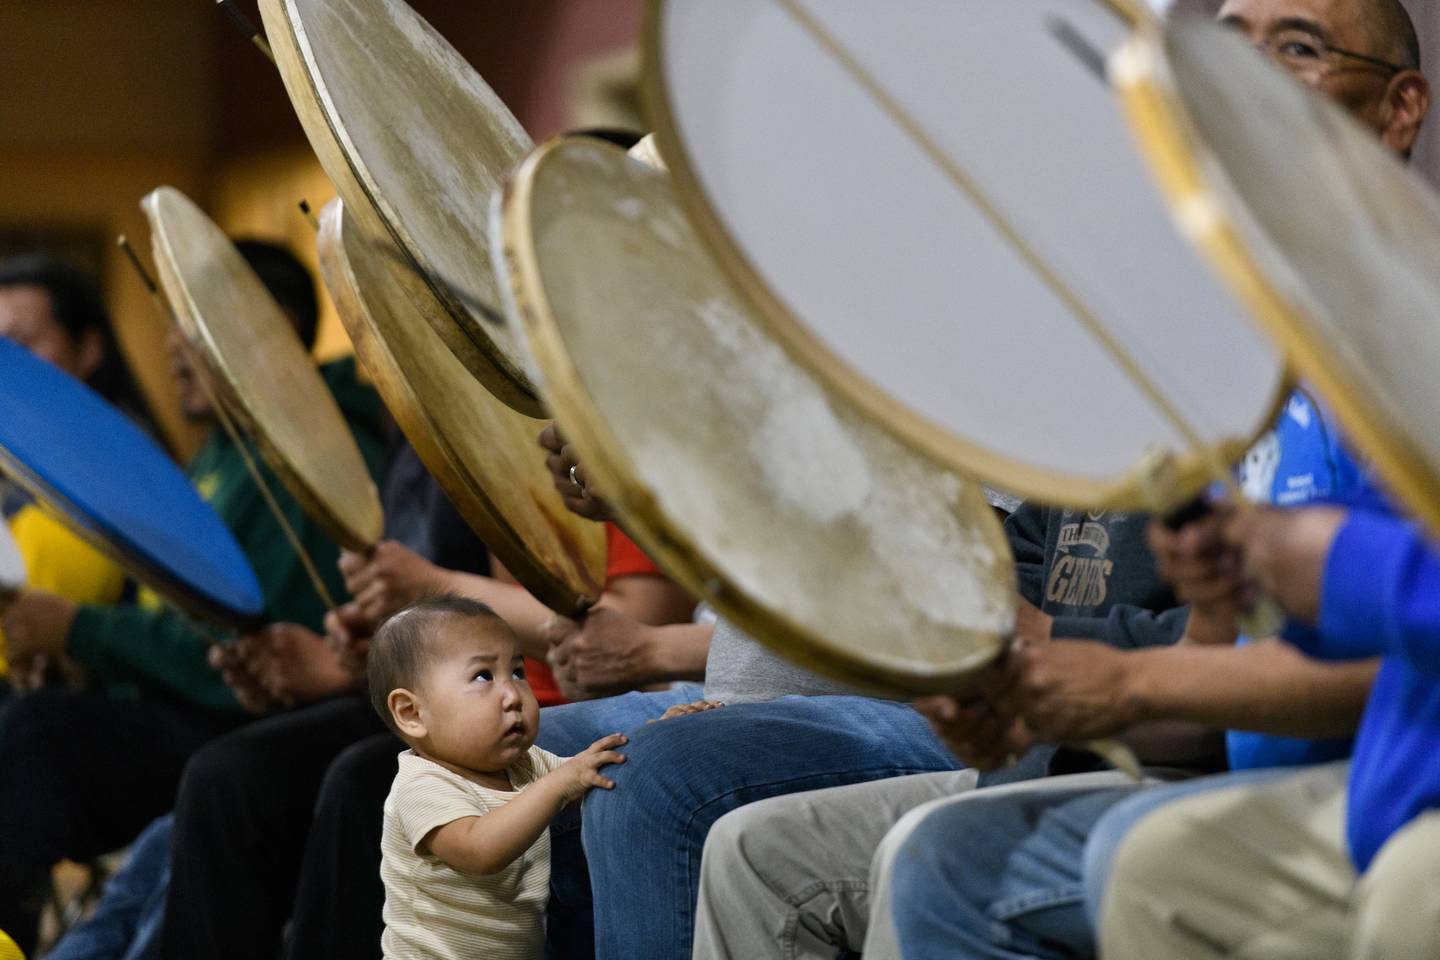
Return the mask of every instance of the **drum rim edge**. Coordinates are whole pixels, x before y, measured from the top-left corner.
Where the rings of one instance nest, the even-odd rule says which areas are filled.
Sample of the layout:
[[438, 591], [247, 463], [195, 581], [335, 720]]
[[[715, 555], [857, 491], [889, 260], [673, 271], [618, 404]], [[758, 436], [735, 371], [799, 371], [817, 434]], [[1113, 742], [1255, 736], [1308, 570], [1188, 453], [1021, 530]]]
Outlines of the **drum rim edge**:
[[[609, 501], [634, 524], [625, 528], [666, 572], [755, 639], [794, 662], [857, 687], [890, 694], [925, 695], [952, 691], [957, 681], [988, 664], [1004, 651], [1005, 635], [966, 628], [955, 635], [975, 642], [976, 653], [942, 672], [925, 673], [897, 668], [893, 662], [862, 657], [836, 646], [783, 612], [764, 607], [714, 564], [662, 507], [640, 479], [639, 473], [600, 414], [564, 344], [542, 283], [534, 246], [530, 211], [534, 173], [550, 154], [574, 141], [561, 135], [540, 145], [508, 179], [503, 196], [503, 230], [513, 292], [520, 309], [532, 355], [545, 374], [542, 381], [547, 400], [565, 425], [567, 438], [580, 449], [583, 461], [600, 481]], [[626, 157], [626, 151], [608, 144], [586, 145]], [[1010, 548], [997, 522], [994, 527], [1006, 554]], [[1008, 585], [1013, 594], [1015, 585], [1012, 574]]]
[[[316, 244], [328, 250], [321, 258], [322, 272], [346, 331], [355, 345], [357, 361], [368, 367], [373, 362], [395, 376], [371, 376], [399, 427], [463, 519], [521, 585], [548, 608], [567, 615], [578, 614], [598, 600], [604, 584], [603, 536], [595, 546], [601, 562], [590, 564], [597, 588], [593, 596], [569, 583], [541, 562], [489, 495], [464, 466], [464, 460], [417, 395], [371, 315], [371, 306], [361, 293], [351, 261], [345, 251], [345, 232], [363, 230], [338, 197], [333, 215], [328, 208], [321, 215], [322, 229]], [[328, 279], [336, 270], [345, 291], [335, 294]], [[400, 402], [393, 406], [381, 384], [391, 382]], [[362, 317], [354, 318], [342, 305], [352, 298]], [[409, 423], [421, 442], [415, 442], [405, 423]], [[358, 337], [352, 325], [361, 327]], [[541, 452], [537, 442], [536, 457]]]
[[[335, 409], [360, 467], [366, 471], [365, 482], [369, 495], [362, 511], [369, 514], [369, 528], [352, 527], [303, 473], [284, 455], [244, 402], [235, 372], [223, 360], [207, 325], [202, 318], [189, 283], [181, 273], [161, 211], [162, 191], [169, 191], [195, 206], [183, 193], [170, 187], [159, 187], [140, 202], [150, 222], [157, 266], [163, 254], [166, 269], [158, 270], [165, 296], [174, 301], [170, 283], [177, 285], [185, 306], [174, 314], [181, 333], [199, 353], [208, 370], [196, 372], [211, 381], [213, 402], [220, 404], [289, 493], [326, 534], [347, 550], [362, 552], [374, 546], [383, 536], [383, 510], [375, 483], [343, 412], [336, 402]], [[330, 395], [322, 377], [320, 388]]]
[[1206, 143], [1191, 116], [1169, 65], [1165, 30], [1158, 24], [1131, 37], [1123, 48], [1128, 67], [1115, 84], [1149, 170], [1177, 218], [1186, 210], [1184, 234], [1308, 382], [1312, 381], [1351, 439], [1371, 461], [1395, 491], [1436, 536], [1440, 536], [1440, 477], [1413, 465], [1427, 462], [1403, 432], [1385, 424], [1384, 419], [1368, 416], [1369, 392], [1352, 380], [1343, 361], [1337, 361], [1310, 329], [1306, 311], [1285, 296], [1246, 237], [1239, 220], [1230, 213], [1229, 204], [1243, 202], [1227, 181], [1222, 164]]
[[[0, 471], [47, 508], [49, 513], [80, 539], [118, 565], [142, 584], [150, 588], [188, 616], [227, 628], [241, 631], [259, 627], [265, 623], [267, 601], [256, 582], [261, 602], [261, 609], [253, 614], [231, 608], [191, 587], [130, 546], [93, 529], [79, 519], [89, 514], [60, 493], [0, 444]], [[237, 543], [236, 548], [254, 577], [253, 564]], [[217, 522], [229, 532], [228, 528], [217, 514]]]
[[[538, 390], [523, 370], [512, 365], [493, 341], [480, 341], [474, 334], [477, 322], [444, 281], [436, 276], [427, 257], [423, 256], [381, 193], [341, 124], [328, 91], [322, 88], [310, 44], [301, 40], [305, 30], [294, 0], [260, 0], [260, 11], [290, 103], [322, 168], [341, 196], [351, 192], [365, 203], [351, 205], [351, 216], [363, 219], [371, 216], [430, 289], [450, 323], [436, 331], [473, 377], [505, 404], [530, 417], [546, 417]], [[317, 144], [311, 131], [324, 132], [325, 144]], [[271, 31], [272, 21], [278, 21], [284, 29]]]
[[[1158, 506], [1147, 488], [1143, 456], [1124, 474], [1106, 480], [1057, 472], [1023, 462], [958, 436], [897, 399], [840, 358], [769, 288], [724, 225], [702, 184], [684, 146], [666, 85], [661, 25], [668, 0], [647, 0], [641, 37], [642, 67], [639, 87], [642, 104], [688, 220], [717, 264], [766, 331], [797, 362], [872, 417], [900, 442], [939, 464], [1020, 497], [1080, 509], [1154, 510]], [[1274, 424], [1294, 387], [1288, 370], [1281, 369], [1274, 397], [1261, 419], [1245, 437], [1211, 444], [1205, 451], [1176, 450], [1168, 478], [1173, 480], [1172, 500], [1181, 501], [1206, 488], [1213, 479], [1213, 462], [1236, 463]], [[1156, 15], [1139, 0], [1097, 0], [1138, 28], [1157, 23]]]

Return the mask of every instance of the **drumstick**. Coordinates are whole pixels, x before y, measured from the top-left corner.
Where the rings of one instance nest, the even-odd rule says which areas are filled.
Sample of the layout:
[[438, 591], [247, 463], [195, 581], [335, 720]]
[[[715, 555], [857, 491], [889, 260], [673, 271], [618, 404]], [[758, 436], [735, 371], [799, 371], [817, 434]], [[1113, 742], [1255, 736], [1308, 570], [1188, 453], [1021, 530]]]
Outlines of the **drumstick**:
[[121, 235], [116, 243], [123, 250], [149, 294], [154, 305], [180, 331], [180, 338], [196, 367], [198, 381], [207, 394], [217, 418], [239, 453], [244, 465], [300, 563], [314, 590], [328, 611], [335, 611], [338, 606], [298, 535], [284, 514], [283, 510], [249, 451], [239, 430], [204, 373], [203, 358], [199, 357], [180, 327], [178, 319], [125, 236]]
[[321, 225], [314, 213], [307, 199], [302, 198], [298, 204], [300, 211], [317, 234], [321, 230]]
[[273, 52], [264, 35], [235, 4], [234, 0], [216, 0], [217, 4], [228, 14], [231, 21], [260, 51], [271, 63], [276, 64]]
[[[1082, 325], [1206, 465], [1208, 471], [1239, 507], [1248, 502], [1231, 472], [1199, 432], [1083, 298], [1067, 284], [963, 168], [958, 164], [845, 46], [802, 6], [800, 0], [777, 0], [799, 24], [830, 55], [972, 203]], [[1272, 601], [1262, 600], [1243, 618], [1242, 627], [1249, 636], [1268, 636], [1280, 630], [1284, 618]], [[1093, 70], [1099, 51], [1087, 51], [1088, 45], [1070, 25], [1058, 20], [1052, 27], [1063, 46]], [[1151, 509], [1163, 515], [1175, 506], [1167, 501], [1171, 487], [1154, 484]]]
[[[298, 203], [298, 208], [307, 221], [318, 234], [321, 229], [320, 223], [307, 199], [303, 198]], [[368, 561], [373, 559], [376, 552], [377, 544], [368, 544], [358, 553]]]

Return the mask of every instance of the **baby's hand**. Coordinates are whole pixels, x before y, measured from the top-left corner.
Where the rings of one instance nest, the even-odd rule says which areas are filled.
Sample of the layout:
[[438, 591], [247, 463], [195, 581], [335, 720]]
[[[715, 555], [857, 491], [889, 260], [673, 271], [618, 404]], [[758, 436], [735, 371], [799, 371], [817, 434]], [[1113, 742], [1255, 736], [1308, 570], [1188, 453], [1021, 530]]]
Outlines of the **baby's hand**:
[[564, 803], [569, 803], [579, 799], [593, 787], [597, 786], [603, 789], [614, 789], [614, 782], [598, 773], [599, 768], [607, 765], [624, 763], [626, 758], [614, 749], [628, 743], [628, 738], [620, 734], [613, 734], [597, 741], [581, 753], [569, 759], [550, 775], [558, 779]]
[[677, 705], [670, 708], [657, 720], [653, 720], [648, 722], [657, 722], [719, 708], [724, 706], [723, 702], [700, 700], [691, 703]]

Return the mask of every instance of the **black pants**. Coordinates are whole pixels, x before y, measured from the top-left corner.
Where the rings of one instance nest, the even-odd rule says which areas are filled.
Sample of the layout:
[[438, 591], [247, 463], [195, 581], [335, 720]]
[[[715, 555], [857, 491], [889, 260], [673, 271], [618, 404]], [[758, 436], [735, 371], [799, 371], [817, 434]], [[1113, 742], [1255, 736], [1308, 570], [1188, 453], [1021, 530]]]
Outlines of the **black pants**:
[[380, 960], [384, 891], [380, 876], [383, 807], [397, 769], [396, 757], [405, 745], [394, 735], [385, 732], [362, 741], [345, 750], [329, 768], [322, 785], [300, 875], [286, 956], [294, 960], [334, 957], [349, 960]]
[[[177, 960], [236, 958], [269, 960], [279, 954], [283, 927], [291, 914], [316, 804], [328, 766], [348, 747], [385, 729], [364, 696], [341, 697], [254, 723], [212, 743], [192, 758], [184, 773], [176, 803], [171, 867], [162, 955]], [[401, 745], [392, 739], [391, 773]], [[378, 859], [378, 806], [374, 854]], [[309, 956], [349, 956], [341, 953], [316, 953]], [[379, 884], [377, 859], [374, 883]]]
[[60, 689], [48, 689], [10, 699], [0, 714], [0, 924], [26, 951], [33, 949], [38, 902], [33, 896], [37, 884], [43, 884], [49, 867], [63, 858], [85, 861], [127, 845], [154, 818], [170, 809], [185, 762], [206, 743], [244, 719], [171, 702], [113, 702], [100, 695]]

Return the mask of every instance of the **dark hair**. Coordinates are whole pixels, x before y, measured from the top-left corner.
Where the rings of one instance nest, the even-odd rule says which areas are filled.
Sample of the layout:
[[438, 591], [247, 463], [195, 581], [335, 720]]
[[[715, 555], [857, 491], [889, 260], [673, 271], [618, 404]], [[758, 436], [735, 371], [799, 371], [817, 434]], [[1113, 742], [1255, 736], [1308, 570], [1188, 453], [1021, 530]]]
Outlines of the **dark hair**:
[[431, 660], [435, 624], [442, 620], [456, 618], [488, 618], [506, 624], [488, 604], [448, 593], [418, 600], [388, 618], [380, 627], [372, 638], [367, 657], [368, 690], [372, 706], [387, 725], [399, 735], [389, 709], [388, 697], [397, 688], [413, 688], [422, 670]]
[[103, 353], [101, 361], [84, 382], [108, 401], [147, 427], [150, 423], [149, 411], [125, 361], [98, 283], [91, 275], [49, 254], [31, 253], [0, 261], [0, 288], [29, 286], [44, 290], [49, 298], [51, 313], [72, 340], [77, 342], [92, 331], [101, 338]]
[[1422, 50], [1413, 18], [1400, 0], [1377, 0], [1373, 7], [1372, 29], [1376, 35], [1375, 39], [1388, 49], [1380, 55], [1399, 59], [1399, 65], [1415, 70], [1422, 70]]
[[298, 335], [308, 351], [313, 347], [317, 334], [319, 307], [314, 278], [308, 269], [285, 247], [269, 242], [251, 239], [235, 240], [235, 246], [281, 307], [286, 310], [295, 325]]

